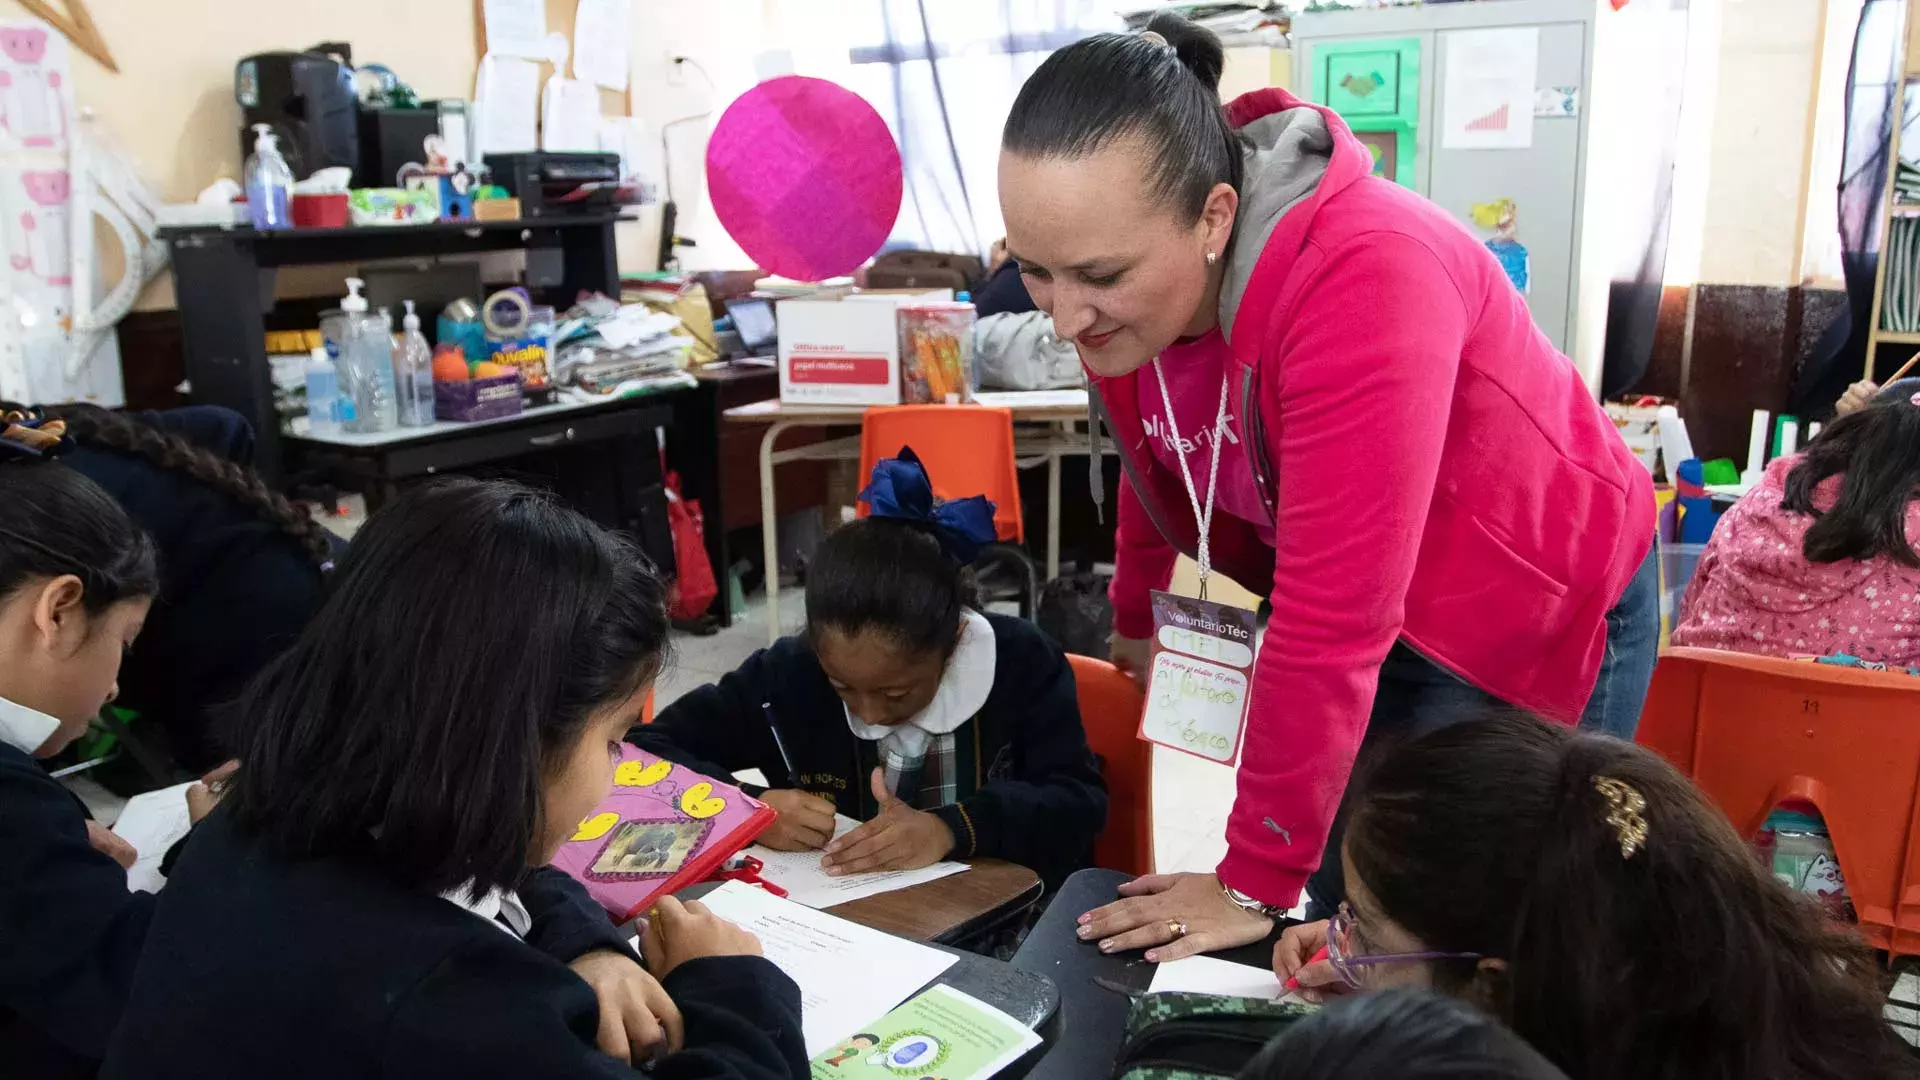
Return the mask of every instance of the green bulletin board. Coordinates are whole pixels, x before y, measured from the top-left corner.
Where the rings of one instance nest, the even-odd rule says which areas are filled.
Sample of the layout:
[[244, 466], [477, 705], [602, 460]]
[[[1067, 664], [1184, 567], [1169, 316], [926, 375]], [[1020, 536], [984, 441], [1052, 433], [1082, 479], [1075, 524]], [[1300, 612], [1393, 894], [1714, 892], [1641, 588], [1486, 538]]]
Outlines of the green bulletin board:
[[1331, 107], [1374, 152], [1376, 174], [1410, 188], [1416, 188], [1417, 139], [1419, 108], [1421, 39], [1413, 37], [1315, 43], [1313, 50], [1312, 101]]

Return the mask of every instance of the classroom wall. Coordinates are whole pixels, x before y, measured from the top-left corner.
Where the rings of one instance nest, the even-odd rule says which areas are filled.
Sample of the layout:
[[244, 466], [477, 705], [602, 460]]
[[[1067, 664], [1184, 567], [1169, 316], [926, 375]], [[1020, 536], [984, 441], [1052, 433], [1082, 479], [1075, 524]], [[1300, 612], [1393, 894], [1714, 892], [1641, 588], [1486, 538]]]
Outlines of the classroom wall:
[[[221, 174], [239, 178], [242, 157], [238, 141], [239, 109], [232, 96], [233, 66], [243, 55], [340, 39], [352, 42], [356, 60], [385, 62], [425, 97], [470, 97], [476, 64], [472, 0], [334, 0], [314, 5], [236, 0], [89, 0], [88, 9], [120, 70], [112, 74], [75, 49], [71, 67], [77, 102], [114, 143], [138, 162], [140, 172], [168, 201], [188, 201]], [[170, 280], [164, 275], [146, 288], [136, 306], [144, 311], [173, 307]], [[0, 0], [0, 12], [10, 18], [28, 14], [13, 0]]]
[[1826, 4], [1816, 0], [1720, 0], [1718, 74], [1708, 156], [1708, 175], [1697, 280], [1702, 283], [1750, 285], [1799, 285], [1800, 238], [1797, 226], [1808, 181], [1807, 147]]
[[[324, 5], [259, 5], [231, 0], [90, 0], [89, 7], [122, 70], [113, 75], [76, 52], [73, 75], [78, 99], [108, 134], [139, 161], [143, 173], [167, 199], [187, 200], [218, 175], [239, 173], [238, 111], [231, 98], [231, 65], [247, 53], [343, 37], [354, 42], [357, 57], [386, 61], [427, 97], [470, 95], [475, 64], [473, 0], [336, 0]], [[1800, 259], [1796, 229], [1805, 187], [1808, 122], [1825, 3], [1820, 0], [1693, 0], [1717, 12], [1705, 29], [1718, 35], [1701, 208], [1691, 235], [1675, 239], [1698, 282], [1753, 285], [1797, 285]], [[696, 240], [687, 262], [700, 267], [740, 266], [746, 261], [712, 216], [701, 173], [706, 135], [721, 110], [783, 54], [803, 73], [832, 66], [839, 12], [850, 0], [704, 0], [634, 0], [634, 112], [657, 130], [671, 121], [709, 114], [668, 131], [668, 161], [681, 215], [680, 232]], [[142, 309], [172, 306], [164, 279], [142, 295]], [[21, 13], [16, 0], [0, 0], [0, 12]], [[674, 65], [673, 56], [689, 56], [697, 65]]]

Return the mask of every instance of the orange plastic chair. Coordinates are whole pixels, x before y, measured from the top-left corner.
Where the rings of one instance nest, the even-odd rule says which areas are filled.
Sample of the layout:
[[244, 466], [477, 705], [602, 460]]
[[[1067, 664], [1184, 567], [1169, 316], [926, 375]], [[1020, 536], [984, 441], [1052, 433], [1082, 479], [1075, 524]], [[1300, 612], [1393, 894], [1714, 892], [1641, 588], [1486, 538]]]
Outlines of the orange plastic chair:
[[1134, 680], [1107, 661], [1069, 653], [1068, 660], [1074, 673], [1079, 710], [1091, 748], [1100, 757], [1110, 799], [1107, 826], [1095, 842], [1096, 865], [1139, 875], [1154, 873], [1154, 853], [1152, 819], [1152, 747], [1136, 737], [1145, 697]]
[[[978, 406], [904, 405], [868, 408], [863, 416], [859, 480], [864, 488], [877, 461], [898, 455], [903, 446], [911, 446], [933, 480], [935, 495], [944, 500], [983, 494], [994, 503], [996, 533], [1001, 541], [1025, 542], [1014, 451], [1011, 409]], [[857, 510], [863, 518], [871, 509], [863, 500]]]
[[1873, 946], [1898, 955], [1920, 955], [1920, 846], [1909, 842], [1920, 835], [1920, 677], [1703, 649], [1674, 648], [1661, 653], [1635, 740], [1671, 761], [1720, 806], [1744, 837], [1756, 836], [1773, 807], [1792, 799], [1814, 804], [1826, 821], [1862, 931]]

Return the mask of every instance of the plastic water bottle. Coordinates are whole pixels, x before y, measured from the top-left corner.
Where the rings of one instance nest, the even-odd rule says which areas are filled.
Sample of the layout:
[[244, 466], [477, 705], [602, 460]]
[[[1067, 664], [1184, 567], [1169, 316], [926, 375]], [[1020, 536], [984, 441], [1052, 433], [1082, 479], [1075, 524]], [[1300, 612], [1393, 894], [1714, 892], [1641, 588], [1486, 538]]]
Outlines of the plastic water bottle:
[[435, 422], [435, 407], [431, 348], [420, 328], [421, 323], [413, 300], [406, 300], [401, 347], [395, 357], [396, 377], [400, 395], [399, 419], [403, 426], [426, 426]]
[[344, 421], [347, 432], [359, 434], [373, 434], [392, 430], [399, 425], [393, 366], [393, 344], [389, 324], [385, 316], [369, 313], [367, 300], [359, 293], [365, 282], [358, 278], [347, 278], [349, 293], [341, 302], [344, 321], [340, 375], [346, 398], [352, 402], [354, 415]]
[[289, 165], [278, 149], [277, 139], [268, 124], [253, 124], [256, 135], [254, 149], [245, 162], [243, 175], [249, 213], [253, 226], [260, 230], [284, 229], [291, 226], [290, 201], [294, 179]]
[[341, 431], [341, 397], [337, 369], [329, 357], [325, 345], [312, 348], [310, 360], [305, 370], [305, 382], [308, 413], [312, 435], [317, 436], [333, 436]]

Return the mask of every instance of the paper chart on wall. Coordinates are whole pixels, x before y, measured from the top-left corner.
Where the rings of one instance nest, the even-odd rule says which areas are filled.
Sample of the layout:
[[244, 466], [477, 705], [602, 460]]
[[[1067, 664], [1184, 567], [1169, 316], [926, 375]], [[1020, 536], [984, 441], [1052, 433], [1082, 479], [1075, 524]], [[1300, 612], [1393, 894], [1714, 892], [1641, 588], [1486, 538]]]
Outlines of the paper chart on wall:
[[594, 152], [601, 149], [599, 98], [598, 90], [591, 84], [580, 80], [555, 76], [547, 81], [543, 93], [541, 149], [551, 152], [561, 151]]
[[482, 58], [476, 78], [475, 109], [475, 156], [492, 153], [533, 151], [538, 148], [538, 126], [541, 95], [538, 64], [528, 60], [490, 53]]
[[487, 52], [495, 55], [536, 58], [545, 58], [548, 54], [546, 16], [544, 0], [483, 0], [483, 13]]
[[1540, 34], [1536, 26], [1499, 29], [1454, 31], [1443, 34], [1445, 57], [1441, 102], [1441, 149], [1512, 149], [1532, 146]]
[[573, 44], [573, 77], [594, 85], [623, 92], [628, 84], [630, 61], [630, 44], [631, 0], [579, 0], [575, 18]]

